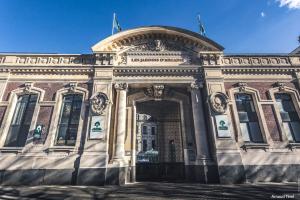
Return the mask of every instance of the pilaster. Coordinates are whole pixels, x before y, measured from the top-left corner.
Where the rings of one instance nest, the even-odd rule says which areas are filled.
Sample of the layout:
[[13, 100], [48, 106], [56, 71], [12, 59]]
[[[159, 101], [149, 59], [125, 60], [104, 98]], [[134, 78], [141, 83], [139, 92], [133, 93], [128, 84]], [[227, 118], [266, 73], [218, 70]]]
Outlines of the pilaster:
[[126, 83], [115, 83], [115, 88], [117, 92], [117, 98], [118, 100], [116, 113], [117, 111], [117, 120], [116, 139], [115, 152], [113, 158], [114, 162], [124, 162], [125, 152], [125, 143], [126, 123], [126, 106], [127, 92], [128, 84]]
[[[205, 80], [206, 84], [205, 86], [207, 95], [207, 100], [206, 104], [208, 109], [209, 117], [209, 126], [212, 137], [211, 138], [213, 141], [215, 147], [214, 152], [218, 166], [219, 175], [221, 183], [236, 183], [245, 181], [244, 168], [242, 161], [241, 155], [236, 142], [234, 138], [234, 130], [231, 125], [232, 123], [230, 109], [225, 109], [220, 113], [216, 112], [212, 107], [212, 101], [209, 99], [217, 94], [226, 96], [226, 92], [224, 84], [224, 78], [220, 67], [204, 67]], [[217, 124], [217, 118], [221, 117], [227, 119], [227, 127], [229, 134], [225, 137], [218, 134], [219, 124]], [[227, 104], [229, 102], [223, 102]]]

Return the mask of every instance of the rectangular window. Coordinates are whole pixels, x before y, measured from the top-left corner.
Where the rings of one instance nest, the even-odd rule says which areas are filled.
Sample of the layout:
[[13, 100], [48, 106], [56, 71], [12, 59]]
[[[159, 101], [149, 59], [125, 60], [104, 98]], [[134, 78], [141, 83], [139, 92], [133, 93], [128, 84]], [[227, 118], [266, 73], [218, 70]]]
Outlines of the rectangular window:
[[147, 140], [143, 140], [143, 152], [146, 152], [147, 150]]
[[243, 138], [245, 142], [263, 143], [263, 139], [259, 125], [257, 115], [253, 101], [252, 96], [248, 94], [236, 94], [235, 97], [238, 114], [240, 122], [240, 126]]
[[33, 115], [37, 100], [37, 95], [35, 94], [27, 94], [25, 95], [19, 96], [18, 99], [14, 114], [13, 116], [11, 125], [4, 146], [9, 147], [24, 147], [26, 142], [30, 127]]
[[276, 102], [279, 109], [281, 118], [285, 132], [289, 141], [298, 142], [300, 142], [300, 120], [290, 95], [285, 93], [276, 93], [275, 96]]
[[147, 126], [143, 126], [142, 134], [143, 132], [143, 134], [147, 134]]
[[156, 145], [155, 140], [152, 140], [152, 149], [155, 150], [156, 149]]
[[79, 122], [82, 103], [82, 95], [78, 94], [68, 94], [63, 97], [63, 100], [61, 112], [60, 119], [58, 127], [58, 132], [57, 141], [56, 145], [69, 146], [74, 146], [76, 141]]
[[155, 135], [155, 134], [156, 130], [155, 132], [155, 127], [151, 127], [151, 134], [154, 135]]

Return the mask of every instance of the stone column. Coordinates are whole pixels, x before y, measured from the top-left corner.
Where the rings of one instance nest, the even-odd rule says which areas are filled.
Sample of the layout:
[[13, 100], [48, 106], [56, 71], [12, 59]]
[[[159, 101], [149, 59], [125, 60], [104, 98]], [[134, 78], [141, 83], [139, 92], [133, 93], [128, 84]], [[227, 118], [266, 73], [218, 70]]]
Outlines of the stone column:
[[192, 107], [194, 127], [196, 143], [197, 159], [197, 163], [198, 165], [202, 165], [206, 163], [205, 161], [209, 159], [210, 159], [209, 146], [208, 144], [207, 129], [205, 121], [205, 117], [203, 105], [201, 91], [200, 93], [200, 88], [202, 88], [202, 84], [196, 83], [191, 83], [191, 93]]
[[121, 161], [124, 159], [125, 153], [125, 143], [126, 123], [126, 105], [127, 87], [128, 87], [127, 83], [117, 83], [115, 84], [115, 88], [117, 91], [117, 97], [118, 97], [116, 113], [117, 111], [117, 119], [116, 140], [115, 149], [114, 160], [117, 161]]

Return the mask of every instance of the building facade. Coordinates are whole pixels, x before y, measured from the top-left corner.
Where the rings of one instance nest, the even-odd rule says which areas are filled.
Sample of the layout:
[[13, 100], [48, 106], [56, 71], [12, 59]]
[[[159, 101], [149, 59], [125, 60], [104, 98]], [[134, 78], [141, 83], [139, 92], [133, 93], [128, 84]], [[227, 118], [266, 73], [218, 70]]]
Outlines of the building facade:
[[[264, 55], [227, 55], [223, 53], [223, 47], [211, 40], [190, 31], [172, 27], [153, 26], [127, 30], [106, 38], [92, 47], [92, 53], [83, 55], [47, 54], [0, 54], [0, 183], [4, 185], [24, 184], [28, 185], [49, 184], [66, 184], [89, 185], [122, 184], [139, 180], [175, 180], [179, 179], [204, 183], [282, 182], [296, 182], [300, 171], [300, 97], [299, 93], [300, 75], [300, 55], [299, 48], [290, 54]], [[138, 153], [145, 150], [158, 156], [157, 160], [153, 161], [138, 162]], [[147, 136], [143, 136], [143, 122], [146, 127]], [[149, 116], [144, 122], [139, 116]], [[147, 145], [143, 148], [143, 139]]]

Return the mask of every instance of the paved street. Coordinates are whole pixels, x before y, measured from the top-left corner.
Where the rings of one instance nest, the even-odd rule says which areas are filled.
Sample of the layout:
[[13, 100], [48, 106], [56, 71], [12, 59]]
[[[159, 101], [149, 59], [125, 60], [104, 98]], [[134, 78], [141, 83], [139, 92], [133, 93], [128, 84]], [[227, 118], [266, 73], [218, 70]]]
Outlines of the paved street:
[[171, 183], [149, 182], [140, 183], [130, 184], [122, 187], [116, 186], [107, 186], [103, 187], [87, 186], [37, 186], [27, 187], [21, 186], [17, 187], [5, 186], [0, 186], [0, 199], [43, 199], [41, 200], [50, 199], [131, 199], [208, 199], [229, 199], [227, 200], [241, 199], [300, 199], [300, 192], [299, 194], [297, 184], [258, 184], [228, 185], [209, 185], [185, 183]]

